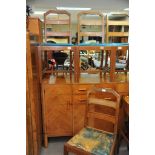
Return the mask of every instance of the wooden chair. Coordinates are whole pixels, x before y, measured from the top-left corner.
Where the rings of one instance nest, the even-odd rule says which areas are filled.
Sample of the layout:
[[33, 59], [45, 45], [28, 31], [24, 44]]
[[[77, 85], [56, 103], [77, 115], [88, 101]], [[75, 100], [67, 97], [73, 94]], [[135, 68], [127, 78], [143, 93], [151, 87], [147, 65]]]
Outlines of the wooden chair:
[[[92, 88], [89, 92], [88, 90], [87, 99], [86, 113], [85, 120], [85, 128], [84, 128], [77, 134], [68, 141], [64, 146], [64, 155], [68, 155], [69, 151], [70, 152], [80, 155], [92, 155], [90, 154], [97, 155], [111, 155], [114, 153], [117, 134], [117, 130], [119, 110], [120, 96], [117, 92], [110, 88]], [[105, 122], [110, 123], [113, 125], [113, 130], [114, 131], [110, 132], [107, 130], [102, 130], [98, 128], [94, 128], [95, 125], [92, 125], [97, 122], [97, 118], [101, 123], [105, 121]], [[114, 110], [113, 116], [112, 114], [107, 114], [106, 110], [101, 111], [102, 108], [110, 108]]]
[[126, 13], [115, 13], [111, 14], [108, 14], [106, 17], [106, 43], [117, 42], [117, 43], [120, 42], [124, 43], [128, 42], [129, 32], [129, 15]]
[[[83, 11], [79, 13], [78, 12], [77, 18], [78, 16], [78, 45], [80, 42], [80, 37], [102, 37], [102, 39], [101, 43], [105, 42], [104, 41], [104, 18], [102, 13], [95, 11]], [[101, 31], [97, 32], [94, 31], [92, 25], [93, 26], [101, 26]], [[88, 15], [95, 15], [99, 17], [99, 18], [95, 20], [94, 19], [90, 19], [89, 20]], [[82, 27], [84, 28], [85, 26], [89, 26], [89, 31], [85, 32], [87, 31], [82, 31]], [[82, 18], [82, 16], [85, 16], [85, 19]], [[86, 17], [87, 15], [87, 19]], [[92, 29], [93, 31], [91, 31]]]
[[[63, 46], [64, 45], [64, 51], [66, 48], [65, 46], [69, 45], [71, 42], [71, 14], [68, 12], [64, 10], [49, 10], [45, 13], [44, 14], [44, 30], [45, 42], [48, 43], [57, 44], [59, 47], [59, 45]], [[63, 61], [59, 61], [63, 59], [60, 56], [59, 58], [56, 56], [60, 55], [60, 51], [61, 51], [62, 55], [67, 55], [65, 54], [67, 53], [63, 52], [63, 48], [62, 46], [62, 50], [57, 50], [52, 50], [47, 53], [47, 57], [49, 61], [50, 60], [54, 58], [56, 62], [56, 68], [57, 72], [59, 67], [63, 68], [62, 69], [58, 71], [63, 73], [64, 76], [64, 64], [65, 60], [64, 58]], [[50, 25], [50, 32], [48, 29]], [[61, 30], [65, 28], [65, 31], [63, 31]], [[54, 17], [53, 15], [58, 15]], [[60, 28], [59, 26], [60, 24]], [[55, 58], [54, 56], [55, 54]], [[66, 27], [65, 26], [66, 24]]]
[[[55, 37], [66, 38], [67, 36], [68, 40], [68, 43], [71, 43], [71, 17], [70, 13], [64, 10], [49, 10], [45, 13], [44, 14], [44, 28], [45, 42], [47, 42], [49, 37]], [[54, 25], [67, 25], [68, 29], [68, 31], [64, 32], [63, 32], [60, 30], [55, 31], [51, 30], [53, 31], [48, 31], [48, 29], [47, 29], [49, 25], [53, 26]], [[60, 20], [59, 15], [66, 16], [67, 16], [67, 19], [61, 19]], [[54, 16], [51, 16], [51, 18], [50, 19], [50, 15], [51, 15], [54, 14], [54, 15], [57, 14], [58, 16], [58, 18], [52, 18]]]

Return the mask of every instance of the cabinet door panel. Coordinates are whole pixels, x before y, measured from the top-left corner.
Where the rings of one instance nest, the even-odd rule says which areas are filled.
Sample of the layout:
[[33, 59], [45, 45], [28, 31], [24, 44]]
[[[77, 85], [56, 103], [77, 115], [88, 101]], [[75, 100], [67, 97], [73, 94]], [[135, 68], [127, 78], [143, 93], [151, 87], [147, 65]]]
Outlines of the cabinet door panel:
[[84, 126], [85, 114], [86, 109], [87, 97], [85, 93], [86, 93], [85, 89], [82, 88], [86, 88], [86, 90], [88, 89], [89, 85], [85, 85], [88, 87], [74, 87], [74, 90], [79, 90], [79, 89], [83, 90], [79, 92], [83, 92], [83, 94], [75, 95], [73, 95], [73, 120], [74, 118], [73, 123], [73, 134], [75, 134], [79, 132]]
[[56, 105], [48, 106], [48, 109], [46, 113], [47, 127], [46, 125], [47, 129], [47, 134], [51, 135], [52, 136], [63, 136], [72, 135], [72, 106], [67, 104], [63, 104], [65, 105]]
[[71, 86], [69, 85], [51, 85], [47, 84], [49, 85], [45, 85], [45, 89], [48, 96], [50, 96], [54, 94], [61, 95], [59, 94], [64, 95], [71, 94]]
[[71, 95], [58, 95], [54, 94], [52, 95], [46, 95], [45, 98], [45, 104], [47, 111], [49, 106], [50, 109], [51, 105], [55, 105], [70, 104], [71, 102]]
[[84, 120], [85, 116], [86, 104], [77, 104], [73, 106], [74, 108], [74, 126], [73, 124], [74, 128], [74, 134], [78, 133], [84, 126]]
[[53, 85], [45, 84], [44, 87], [44, 111], [45, 125], [44, 123], [45, 128], [45, 132], [49, 137], [52, 136], [65, 136], [72, 135], [73, 133], [73, 120], [72, 111], [71, 96], [71, 86], [69, 85]]

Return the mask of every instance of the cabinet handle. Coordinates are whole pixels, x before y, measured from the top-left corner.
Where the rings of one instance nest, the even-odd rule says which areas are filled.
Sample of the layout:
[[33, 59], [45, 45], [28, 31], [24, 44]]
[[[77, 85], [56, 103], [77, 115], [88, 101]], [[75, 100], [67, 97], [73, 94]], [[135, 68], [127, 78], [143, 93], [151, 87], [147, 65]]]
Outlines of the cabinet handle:
[[107, 100], [111, 100], [110, 96], [108, 99], [108, 97], [103, 99]]
[[86, 102], [88, 100], [84, 99], [79, 99], [79, 102]]
[[85, 88], [81, 88], [77, 90], [81, 91], [87, 91], [87, 89]]

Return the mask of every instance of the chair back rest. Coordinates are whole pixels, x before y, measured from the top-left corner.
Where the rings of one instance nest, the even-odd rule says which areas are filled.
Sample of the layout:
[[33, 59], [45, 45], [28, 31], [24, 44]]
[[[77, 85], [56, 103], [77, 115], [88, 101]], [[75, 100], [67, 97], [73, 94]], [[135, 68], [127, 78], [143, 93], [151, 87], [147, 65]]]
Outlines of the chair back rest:
[[129, 32], [129, 17], [128, 13], [118, 13], [114, 14], [116, 13], [111, 14], [111, 13], [106, 15], [106, 43], [114, 42], [117, 43], [115, 42], [119, 43], [118, 42], [124, 43], [128, 42]]
[[[101, 43], [104, 43], [104, 18], [103, 14], [97, 11], [81, 11], [83, 12], [79, 12], [77, 16], [78, 20], [78, 45], [80, 42], [80, 37], [102, 37], [102, 39]], [[93, 27], [94, 26], [101, 26], [101, 31], [95, 31]], [[85, 31], [82, 30], [82, 26], [84, 28], [85, 26], [89, 26], [88, 31], [85, 30]], [[94, 17], [98, 17], [97, 19]]]
[[[62, 37], [60, 38], [65, 37], [63, 38], [67, 37], [68, 39], [68, 43], [71, 43], [71, 14], [68, 12], [64, 10], [49, 10], [45, 13], [44, 14], [44, 28], [45, 42], [47, 42], [49, 37]], [[66, 32], [62, 32], [61, 30], [52, 31], [48, 31], [48, 29], [47, 29], [49, 25], [63, 25], [61, 26], [67, 25], [68, 30]], [[56, 17], [52, 16], [53, 15], [57, 15], [57, 19]], [[63, 16], [62, 20], [61, 18], [60, 20], [60, 16]], [[65, 16], [67, 16], [66, 20], [65, 17]], [[64, 27], [63, 28], [64, 30]]]
[[[104, 123], [103, 122], [112, 124], [113, 128], [113, 133], [117, 134], [117, 129], [119, 112], [120, 96], [116, 91], [110, 88], [92, 88], [92, 89], [88, 91], [87, 96], [86, 116], [85, 119], [85, 126], [90, 126], [89, 123], [90, 125], [93, 121], [93, 127], [95, 127], [95, 123], [97, 123], [97, 120], [100, 120], [100, 123]], [[108, 110], [105, 108], [109, 108], [113, 110], [115, 112], [112, 112], [108, 113]]]

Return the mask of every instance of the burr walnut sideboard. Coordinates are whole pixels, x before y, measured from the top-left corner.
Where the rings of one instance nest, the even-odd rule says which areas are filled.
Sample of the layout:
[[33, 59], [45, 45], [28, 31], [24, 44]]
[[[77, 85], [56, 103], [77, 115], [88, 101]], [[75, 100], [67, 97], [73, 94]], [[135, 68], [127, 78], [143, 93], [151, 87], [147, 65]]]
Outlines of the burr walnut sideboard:
[[[38, 73], [40, 81], [40, 85], [42, 92], [42, 104], [43, 126], [44, 144], [46, 148], [48, 145], [48, 137], [65, 136], [72, 136], [78, 132], [84, 125], [84, 120], [86, 104], [86, 98], [87, 90], [93, 87], [108, 87], [112, 88], [117, 91], [121, 95], [128, 95], [129, 91], [128, 78], [128, 74], [115, 74], [115, 60], [116, 62], [115, 52], [117, 49], [117, 47], [113, 46], [112, 51], [110, 46], [107, 46], [101, 49], [101, 46], [91, 46], [91, 48], [103, 50], [111, 50], [111, 57], [110, 67], [111, 69], [110, 74], [106, 75], [106, 77], [102, 75], [101, 68], [98, 72], [92, 73], [94, 72], [84, 72], [79, 69], [79, 56], [80, 50], [85, 49], [89, 49], [90, 46], [76, 46], [70, 44], [66, 45], [60, 45], [54, 44], [56, 45], [49, 44], [43, 43], [45, 44], [40, 44], [34, 47], [34, 49], [38, 55], [38, 65], [39, 69]], [[68, 51], [70, 65], [67, 70], [56, 70], [56, 68], [53, 70], [49, 70], [48, 65], [48, 59], [50, 59], [52, 54], [55, 51]], [[95, 125], [102, 128], [101, 123], [96, 121]], [[111, 126], [106, 126], [107, 128], [111, 128]]]
[[[60, 78], [60, 79], [57, 78], [56, 82], [53, 84], [49, 84], [49, 80], [43, 80], [42, 83], [42, 103], [44, 131], [44, 143], [46, 148], [48, 145], [48, 137], [65, 136], [72, 136], [77, 133], [80, 129], [84, 127], [84, 120], [86, 104], [86, 100], [87, 96], [86, 97], [87, 90], [91, 88], [92, 87], [109, 87], [115, 89], [119, 94], [123, 95], [128, 94], [128, 82], [124, 83], [112, 82], [114, 83], [66, 83], [64, 79]], [[100, 126], [100, 122], [95, 122], [98, 127]], [[107, 126], [108, 129], [111, 126]]]

